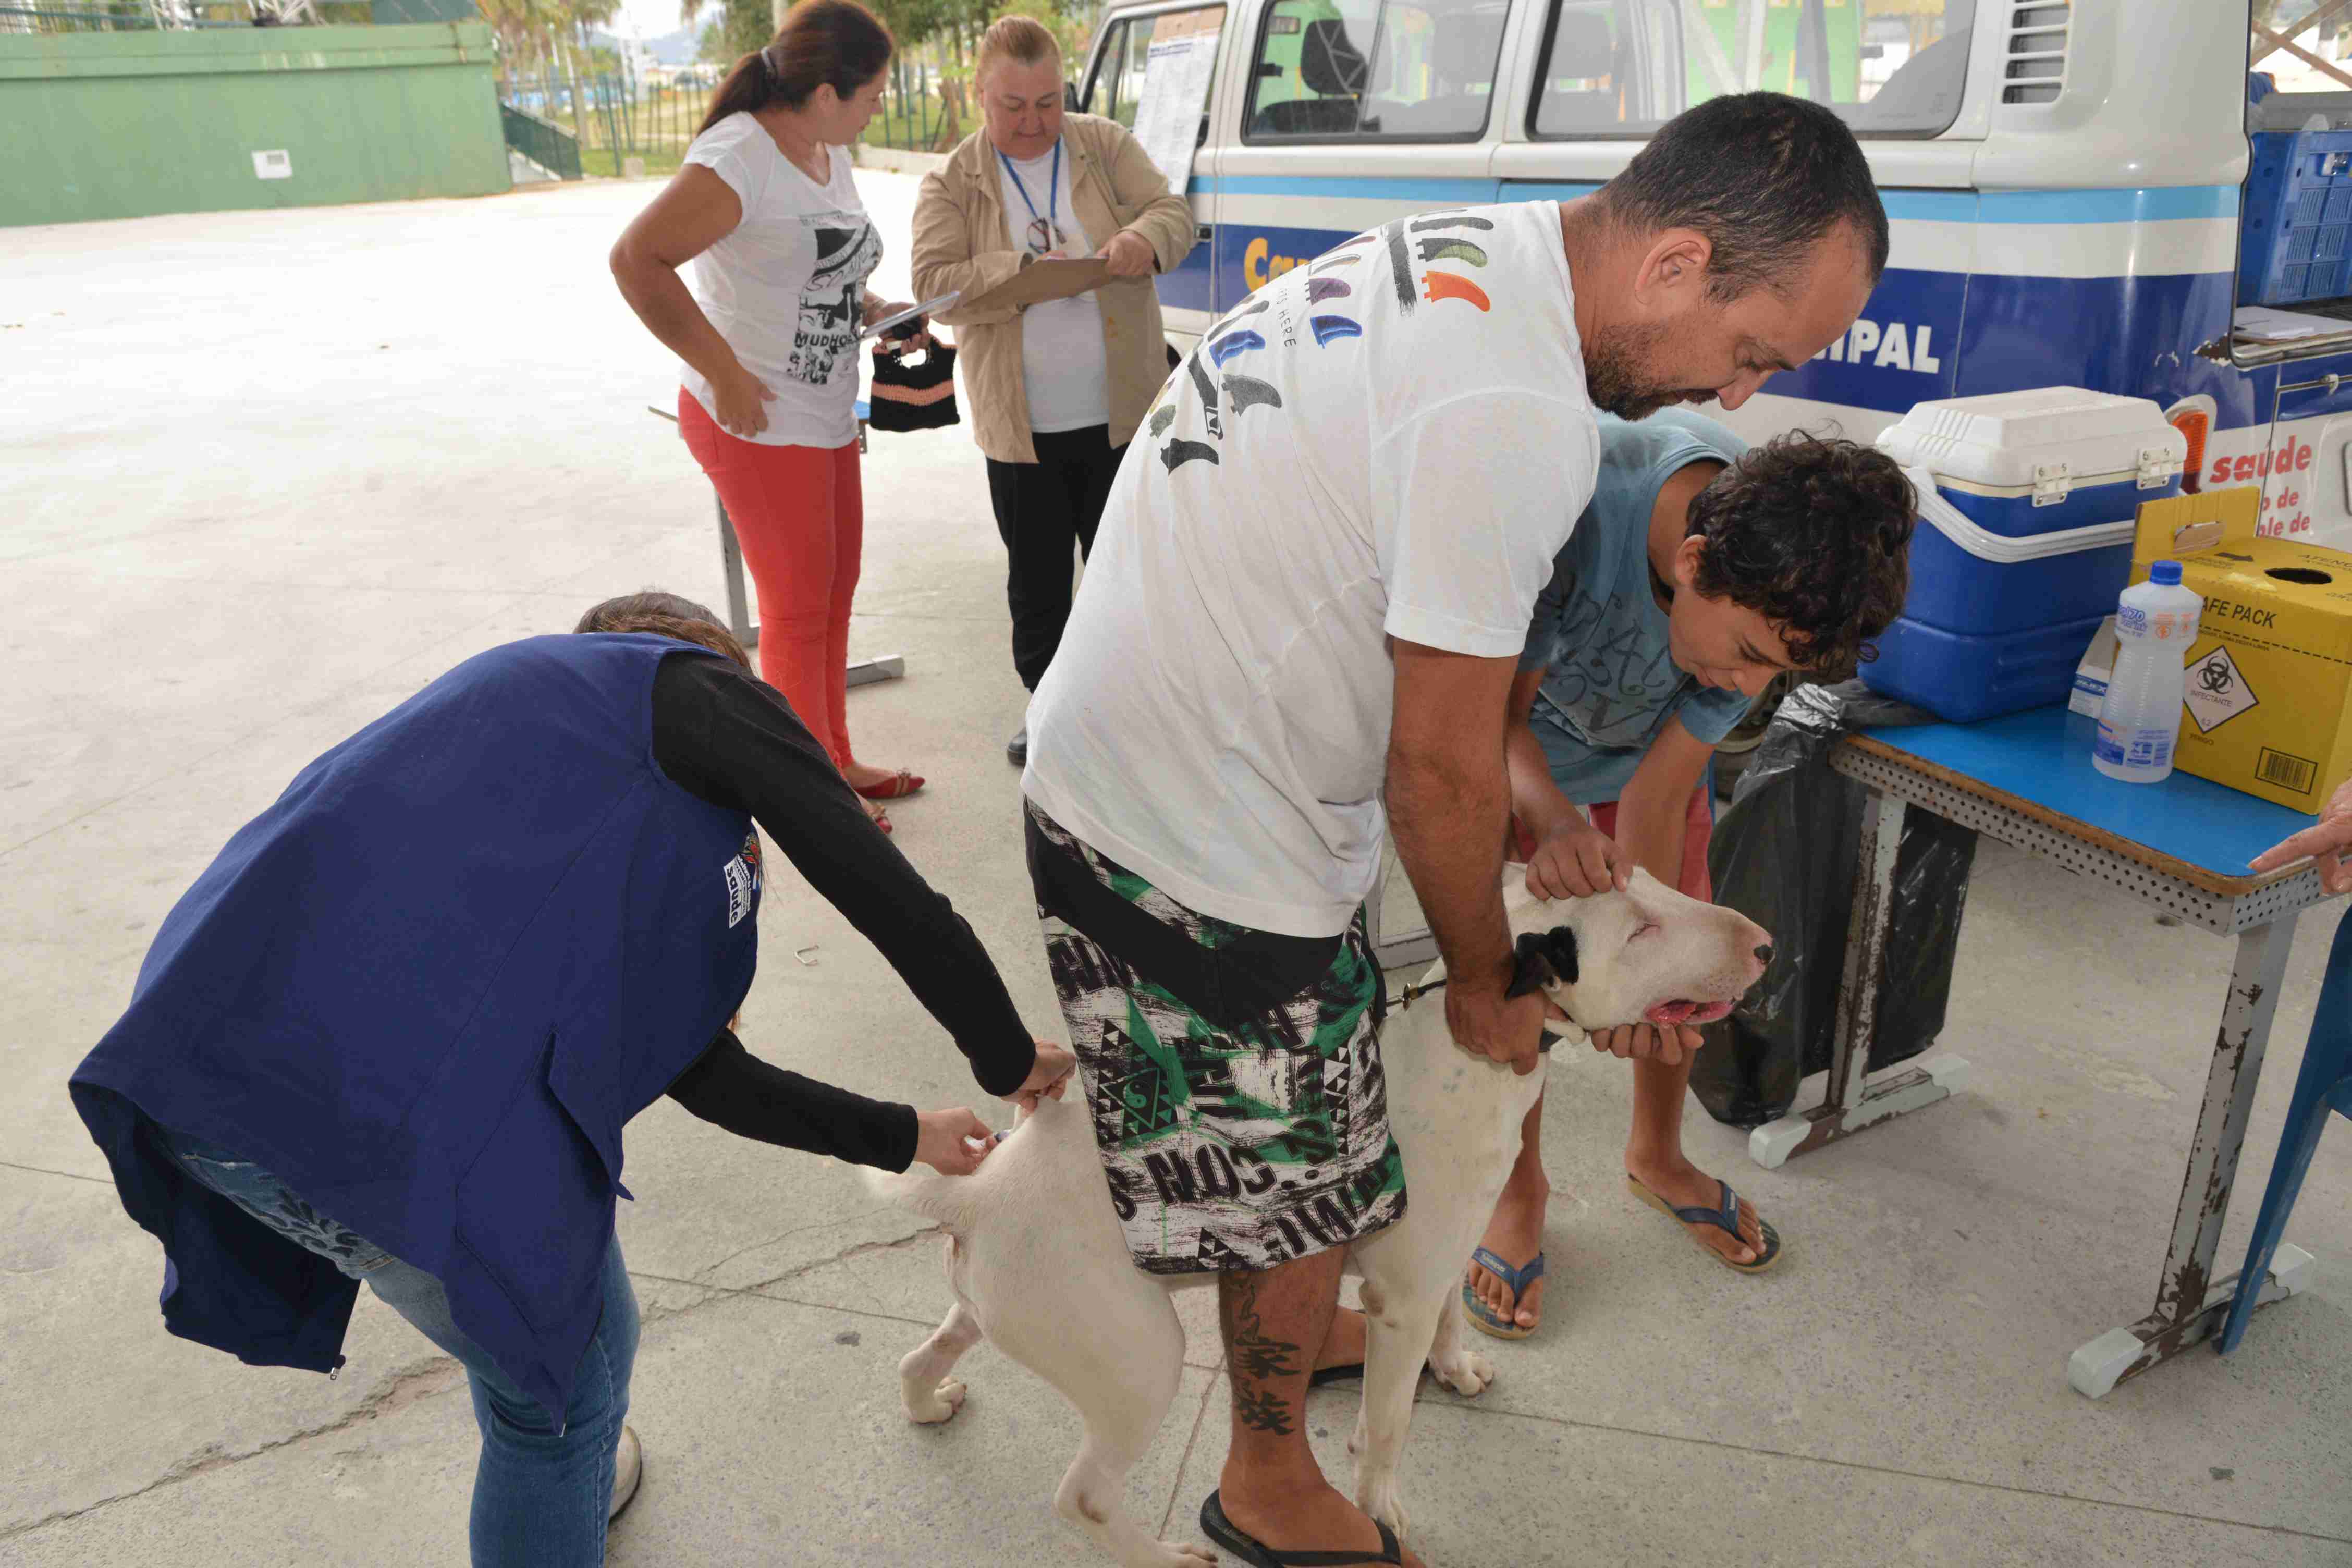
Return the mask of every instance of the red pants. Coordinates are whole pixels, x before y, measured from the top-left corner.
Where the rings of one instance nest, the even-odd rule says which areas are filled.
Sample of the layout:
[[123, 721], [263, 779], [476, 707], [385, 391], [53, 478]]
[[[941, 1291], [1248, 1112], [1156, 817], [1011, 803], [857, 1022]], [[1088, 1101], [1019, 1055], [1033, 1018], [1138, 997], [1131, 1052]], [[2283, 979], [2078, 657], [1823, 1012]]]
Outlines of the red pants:
[[855, 441], [837, 448], [766, 445], [740, 439], [719, 427], [690, 393], [681, 387], [677, 406], [682, 435], [726, 507], [756, 595], [760, 632], [757, 651], [761, 679], [778, 689], [840, 768], [853, 761], [845, 721], [845, 672], [849, 619], [861, 562], [863, 511], [859, 451]]

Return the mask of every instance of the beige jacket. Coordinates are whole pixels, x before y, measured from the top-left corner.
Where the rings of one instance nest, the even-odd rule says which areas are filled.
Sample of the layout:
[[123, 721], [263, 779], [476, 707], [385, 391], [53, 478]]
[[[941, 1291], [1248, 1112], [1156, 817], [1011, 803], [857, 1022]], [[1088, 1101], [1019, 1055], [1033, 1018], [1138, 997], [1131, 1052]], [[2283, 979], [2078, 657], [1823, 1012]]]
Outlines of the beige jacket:
[[[1007, 229], [1000, 167], [984, 130], [964, 139], [941, 168], [924, 177], [914, 218], [911, 265], [914, 293], [923, 300], [958, 289], [973, 300], [1013, 276], [1021, 261]], [[1098, 247], [1121, 229], [1136, 233], [1150, 246], [1161, 273], [1178, 266], [1194, 244], [1196, 230], [1189, 204], [1168, 184], [1135, 138], [1114, 120], [1068, 113], [1063, 122], [1076, 218]], [[940, 323], [957, 329], [958, 367], [977, 443], [987, 457], [1002, 462], [1035, 462], [1024, 383], [1022, 325], [1019, 310], [951, 309], [939, 313]], [[1152, 278], [1116, 279], [1097, 289], [1105, 334], [1110, 443], [1129, 442], [1168, 374], [1161, 314]]]

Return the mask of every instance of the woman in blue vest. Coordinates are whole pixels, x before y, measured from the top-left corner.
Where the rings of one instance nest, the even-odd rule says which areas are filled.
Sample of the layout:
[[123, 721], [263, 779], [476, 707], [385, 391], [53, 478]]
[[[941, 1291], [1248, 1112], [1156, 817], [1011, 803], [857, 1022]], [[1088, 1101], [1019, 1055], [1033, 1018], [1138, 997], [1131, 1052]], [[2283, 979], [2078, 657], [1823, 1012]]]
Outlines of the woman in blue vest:
[[751, 1058], [729, 1027], [753, 978], [762, 857], [754, 824], [877, 947], [968, 1058], [982, 1089], [1028, 1103], [1059, 1091], [1070, 1053], [1030, 1037], [971, 930], [873, 826], [829, 757], [707, 609], [668, 595], [642, 595], [596, 606], [572, 635], [527, 638], [471, 658], [304, 769], [272, 806], [241, 829], [164, 920], [124, 1016], [73, 1074], [71, 1094], [133, 1217], [165, 1246], [163, 1311], [169, 1331], [259, 1364], [334, 1371], [360, 1280], [467, 1368], [482, 1440], [469, 1523], [474, 1563], [568, 1566], [602, 1562], [606, 1524], [635, 1489], [637, 1447], [625, 1426], [637, 1309], [613, 1231], [626, 1121], [664, 1093], [737, 1134], [898, 1171], [914, 1160], [961, 1173], [984, 1155], [988, 1131], [968, 1109], [918, 1113], [813, 1081]]

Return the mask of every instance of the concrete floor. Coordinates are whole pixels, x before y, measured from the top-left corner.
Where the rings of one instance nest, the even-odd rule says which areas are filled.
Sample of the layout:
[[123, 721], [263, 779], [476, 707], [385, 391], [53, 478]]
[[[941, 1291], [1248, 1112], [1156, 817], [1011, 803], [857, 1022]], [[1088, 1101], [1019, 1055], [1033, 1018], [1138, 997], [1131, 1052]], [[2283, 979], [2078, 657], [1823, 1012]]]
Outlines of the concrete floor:
[[[477, 649], [567, 625], [589, 601], [652, 584], [718, 600], [709, 491], [666, 423], [671, 367], [612, 292], [603, 254], [653, 186], [598, 183], [467, 202], [188, 216], [10, 232], [0, 262], [0, 546], [10, 611], [0, 626], [0, 1563], [367, 1563], [462, 1561], [471, 1419], [452, 1367], [372, 1299], [362, 1300], [341, 1380], [244, 1367], [162, 1332], [159, 1248], [124, 1217], [64, 1093], [64, 1075], [116, 1016], [159, 918], [225, 839], [310, 757]], [[1549, 1320], [1537, 1340], [1494, 1349], [1504, 1379], [1480, 1402], [1425, 1394], [1406, 1468], [1418, 1544], [1433, 1563], [2352, 1563], [2352, 1133], [2324, 1144], [2291, 1234], [2322, 1259], [2312, 1292], [2263, 1316], [2238, 1355], [2195, 1352], [2094, 1405], [2066, 1387], [2067, 1352], [2148, 1309], [2230, 957], [2228, 945], [1992, 844], [1980, 858], [1946, 1043], [1979, 1069], [1955, 1100], [1770, 1173], [1746, 1163], [1741, 1136], [1689, 1111], [1692, 1151], [1748, 1192], [1788, 1239], [1788, 1263], [1760, 1279], [1717, 1268], [1616, 1182], [1629, 1078], [1607, 1060], [1564, 1068], [1552, 1098]], [[662, 1101], [634, 1122], [621, 1234], [646, 1311], [634, 1415], [648, 1450], [646, 1492], [613, 1538], [614, 1563], [1087, 1563], [1047, 1503], [1076, 1435], [1060, 1400], [985, 1346], [968, 1361], [971, 1402], [946, 1429], [913, 1429], [899, 1415], [893, 1365], [944, 1310], [936, 1239], [865, 1199], [846, 1168], [731, 1139]], [[963, 430], [876, 439], [855, 654], [904, 653], [909, 678], [852, 695], [860, 753], [933, 780], [897, 814], [904, 848], [971, 916], [1036, 1028], [1057, 1033], [1013, 828], [1017, 781], [998, 749], [1020, 718], [981, 462]], [[844, 923], [784, 876], [772, 881], [745, 1037], [765, 1057], [866, 1090], [938, 1106], [976, 1095], [950, 1047]], [[1184, 1537], [1222, 1458], [1228, 1394], [1201, 1298], [1180, 1405], [1129, 1489], [1136, 1510]], [[2305, 918], [2223, 1257], [2240, 1256], [2315, 996], [2333, 908]], [[1312, 1406], [1325, 1462], [1341, 1473], [1353, 1394], [1325, 1390]], [[880, 174], [862, 179], [890, 234], [904, 235], [915, 182]], [[902, 243], [878, 282], [904, 289]]]

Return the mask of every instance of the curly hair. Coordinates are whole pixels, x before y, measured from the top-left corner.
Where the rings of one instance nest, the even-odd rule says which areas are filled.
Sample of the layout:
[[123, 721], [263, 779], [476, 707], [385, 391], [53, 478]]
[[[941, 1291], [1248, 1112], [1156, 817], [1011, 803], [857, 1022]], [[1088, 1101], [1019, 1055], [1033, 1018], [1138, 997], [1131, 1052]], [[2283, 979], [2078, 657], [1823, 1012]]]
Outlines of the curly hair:
[[1918, 504], [1914, 488], [1893, 458], [1869, 446], [1796, 431], [1750, 449], [1693, 499], [1688, 510], [1688, 533], [1706, 542], [1692, 584], [1702, 595], [1730, 600], [1762, 616], [1782, 638], [1793, 667], [1811, 676], [1843, 678], [1876, 655], [1869, 642], [1901, 614], [1908, 586], [1908, 552]]
[[573, 629], [575, 634], [648, 632], [707, 647], [750, 670], [752, 662], [742, 645], [709, 608], [679, 595], [655, 589], [604, 601], [586, 611]]

